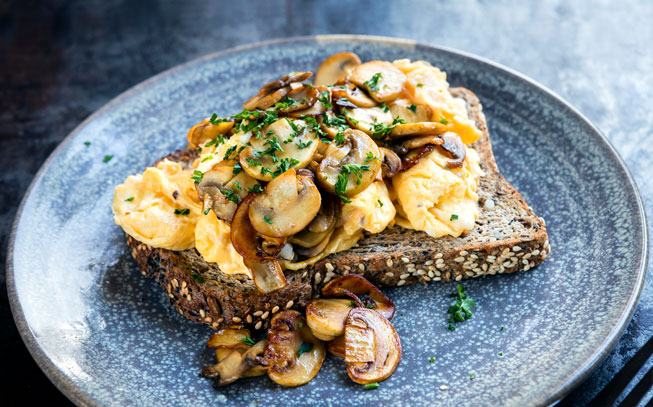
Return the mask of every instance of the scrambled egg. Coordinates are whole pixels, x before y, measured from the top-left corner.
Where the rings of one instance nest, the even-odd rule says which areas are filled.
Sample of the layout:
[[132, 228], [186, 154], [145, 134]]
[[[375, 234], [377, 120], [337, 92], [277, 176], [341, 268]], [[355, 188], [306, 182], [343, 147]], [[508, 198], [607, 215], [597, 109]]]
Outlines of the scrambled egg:
[[[174, 250], [185, 250], [195, 247], [206, 261], [217, 263], [222, 272], [252, 275], [231, 243], [229, 224], [217, 218], [212, 211], [205, 215], [191, 177], [193, 170], [208, 171], [223, 160], [226, 152], [233, 151], [247, 143], [252, 135], [239, 133], [219, 145], [202, 146], [202, 154], [189, 169], [183, 170], [180, 165], [166, 160], [153, 167], [147, 168], [141, 175], [131, 176], [115, 189], [113, 204], [114, 220], [132, 237], [151, 246]], [[436, 238], [447, 235], [457, 236], [472, 229], [479, 214], [478, 197], [476, 191], [479, 177], [483, 175], [476, 152], [468, 147], [463, 168], [448, 169], [446, 162], [448, 158], [437, 149], [426, 155], [413, 167], [387, 181], [377, 180], [343, 206], [340, 220], [325, 250], [318, 258], [351, 248], [362, 238], [364, 232], [379, 233], [395, 223], [403, 227], [421, 230]], [[392, 63], [406, 75], [405, 95], [414, 103], [428, 106], [433, 113], [430, 120], [450, 125], [450, 130], [460, 135], [464, 144], [474, 143], [482, 135], [467, 114], [465, 102], [451, 97], [445, 73], [423, 61], [396, 60]], [[319, 260], [315, 258], [301, 263], [290, 263], [289, 268], [297, 269]]]
[[220, 270], [228, 274], [242, 273], [251, 276], [250, 270], [245, 265], [243, 261], [243, 257], [237, 252], [232, 244], [230, 234], [230, 225], [217, 217], [212, 210], [205, 216], [201, 216], [195, 228], [195, 247], [203, 258], [208, 262], [214, 262], [218, 264]]
[[155, 167], [149, 167], [142, 174], [128, 177], [124, 183], [115, 188], [112, 207], [115, 223], [123, 228], [125, 232], [137, 240], [151, 246], [173, 250], [186, 250], [194, 247], [195, 239], [195, 226], [202, 212], [202, 208], [194, 184], [191, 179], [192, 171], [183, 169], [179, 163], [164, 160]]

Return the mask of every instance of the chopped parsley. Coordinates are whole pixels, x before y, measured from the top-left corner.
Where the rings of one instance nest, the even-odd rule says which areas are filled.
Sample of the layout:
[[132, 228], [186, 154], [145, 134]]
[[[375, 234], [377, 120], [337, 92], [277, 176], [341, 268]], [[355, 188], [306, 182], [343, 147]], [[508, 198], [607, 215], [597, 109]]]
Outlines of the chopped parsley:
[[211, 155], [207, 155], [206, 157], [201, 160], [201, 162], [204, 162], [212, 159], [214, 157]]
[[201, 275], [196, 273], [192, 273], [191, 276], [192, 279], [199, 283], [204, 283], [205, 280], [204, 279]]
[[240, 197], [237, 192], [236, 192], [232, 190], [220, 190], [221, 193], [226, 196], [227, 200], [231, 201], [235, 203], [239, 203], [240, 201]]
[[499, 352], [498, 355], [498, 356], [503, 357], [503, 352]]
[[255, 345], [255, 343], [249, 336], [245, 336], [245, 337], [241, 339], [241, 342], [246, 345], [251, 347], [251, 346]]
[[342, 172], [338, 174], [337, 180], [335, 186], [335, 191], [336, 193], [341, 199], [344, 203], [349, 203], [352, 201], [347, 198], [344, 195], [346, 191], [348, 181], [347, 176], [345, 173]]
[[298, 352], [298, 357], [301, 357], [302, 354], [308, 352], [310, 352], [313, 348], [313, 343], [303, 342], [301, 346], [299, 347]]
[[435, 361], [435, 357], [433, 356], [429, 358], [429, 362], [432, 363], [436, 362]]
[[248, 187], [248, 192], [251, 193], [253, 192], [262, 193], [263, 191], [262, 187], [259, 184], [255, 184], [253, 187], [249, 188]]
[[320, 91], [319, 94], [322, 95], [318, 97], [318, 101], [327, 109], [333, 107], [329, 97], [330, 96], [328, 91]]
[[412, 105], [407, 106], [407, 109], [412, 111], [415, 112], [416, 112], [417, 106], [414, 104], [410, 104]]
[[127, 202], [131, 202], [134, 201], [135, 198], [136, 197], [132, 196], [127, 198], [123, 201]]
[[266, 223], [271, 224], [272, 224], [272, 222], [270, 216], [265, 215], [263, 218]]
[[295, 143], [299, 149], [303, 149], [311, 145], [313, 141], [311, 140], [310, 140], [307, 142], [302, 142], [301, 140], [297, 140]]
[[224, 139], [223, 135], [220, 134], [214, 139], [205, 144], [204, 147], [217, 146], [221, 145], [221, 144], [225, 143], [225, 139]]
[[235, 145], [230, 147], [226, 150], [226, 151], [224, 155], [223, 160], [228, 160], [234, 152], [236, 150], [237, 146]]
[[242, 168], [240, 162], [239, 162], [234, 165], [232, 173], [235, 175], [239, 174], [241, 172]]
[[469, 375], [470, 380], [473, 380], [474, 379], [474, 375], [472, 374]]
[[502, 325], [499, 330], [499, 331], [503, 331], [504, 329], [504, 328]]
[[377, 389], [379, 387], [379, 383], [375, 382], [373, 383], [369, 383], [364, 386], [367, 390]]
[[89, 147], [91, 144], [91, 142], [87, 141], [83, 143], [85, 144], [84, 145], [87, 147]]
[[405, 124], [405, 121], [399, 117], [395, 117], [391, 125], [386, 124], [382, 123], [378, 123], [374, 122], [371, 127], [372, 135], [376, 138], [380, 139], [384, 139], [388, 137], [396, 126], [400, 124]]
[[197, 183], [201, 183], [204, 175], [204, 173], [198, 170], [194, 170], [193, 175], [191, 178], [193, 180]]
[[368, 152], [364, 161], [366, 163], [374, 159], [377, 159], [378, 161], [378, 157], [374, 156], [375, 155], [371, 152]]
[[214, 112], [209, 120], [209, 122], [215, 125], [225, 122], [228, 122], [229, 120], [230, 119], [220, 117], [215, 113]]
[[384, 204], [383, 203], [380, 199], [377, 199], [377, 201], [380, 207], [383, 207]]
[[450, 218], [450, 221], [453, 221], [458, 219], [459, 218], [457, 214], [452, 214]]
[[179, 215], [189, 215], [190, 213], [190, 209], [186, 208], [182, 209], [176, 209], [174, 210], [174, 214]]
[[246, 162], [251, 166], [254, 167], [258, 166], [262, 166], [262, 164], [255, 160], [247, 157], [246, 159], [245, 157]]
[[[280, 175], [288, 170], [292, 167], [300, 163], [300, 161], [294, 158], [284, 158], [282, 159], [281, 159], [279, 164], [275, 170], [276, 171], [272, 172], [273, 177]], [[265, 168], [262, 168], [261, 173], [262, 175]]]
[[357, 185], [361, 185], [362, 173], [364, 171], [369, 171], [370, 169], [369, 165], [348, 164], [344, 164], [342, 167], [342, 171], [346, 174], [354, 174], [356, 181]]
[[294, 99], [291, 98], [287, 96], [285, 96], [280, 102], [275, 103], [275, 108], [278, 110], [297, 107], [298, 106], [298, 102]]
[[441, 115], [439, 122], [442, 124], [447, 125], [449, 123], [447, 119], [446, 119], [442, 116]]
[[103, 159], [104, 164], [105, 163], [108, 163], [114, 156], [115, 155], [105, 155]]
[[450, 295], [450, 297], [457, 297], [455, 304], [450, 307], [447, 312], [452, 315], [451, 316], [448, 321], [449, 323], [448, 329], [454, 332], [455, 328], [453, 324], [457, 323], [462, 322], [472, 317], [471, 308], [475, 306], [475, 301], [467, 298], [467, 296], [464, 292], [462, 285], [458, 284], [456, 293]]
[[234, 181], [233, 184], [237, 189], [241, 191], [243, 190], [238, 181]]
[[383, 108], [383, 112], [388, 112], [389, 110], [389, 108], [385, 102], [382, 102], [379, 106], [382, 110]]
[[211, 208], [207, 208], [207, 209], [203, 211], [204, 216], [205, 215], [208, 215], [209, 211], [210, 213]]
[[363, 84], [368, 86], [369, 90], [374, 92], [379, 90], [378, 85], [379, 80], [383, 77], [381, 73], [375, 73], [370, 80], [364, 82]]
[[417, 87], [419, 88], [423, 87], [423, 83], [417, 83], [416, 86]]

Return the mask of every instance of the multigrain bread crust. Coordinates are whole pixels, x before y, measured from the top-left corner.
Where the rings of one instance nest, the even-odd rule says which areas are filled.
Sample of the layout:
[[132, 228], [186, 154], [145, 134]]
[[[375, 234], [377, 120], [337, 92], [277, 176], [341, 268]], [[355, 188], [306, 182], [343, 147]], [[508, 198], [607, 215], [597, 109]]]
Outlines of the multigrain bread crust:
[[[544, 220], [536, 215], [521, 196], [500, 174], [493, 155], [485, 119], [480, 102], [472, 92], [463, 88], [452, 88], [451, 95], [465, 100], [469, 114], [476, 122], [483, 136], [471, 146], [478, 152], [485, 176], [481, 177], [478, 191], [481, 210], [474, 229], [459, 237], [443, 237], [435, 239], [425, 233], [395, 226], [375, 235], [365, 236], [353, 249], [331, 255], [307, 269], [285, 272], [288, 286], [266, 295], [258, 291], [249, 277], [240, 274], [230, 275], [222, 273], [216, 263], [206, 263], [195, 249], [177, 252], [148, 246], [128, 236], [127, 242], [143, 274], [154, 278], [164, 288], [172, 303], [180, 313], [193, 321], [206, 324], [216, 329], [226, 326], [241, 325], [258, 330], [267, 328], [272, 315], [284, 309], [303, 310], [307, 302], [318, 293], [322, 285], [339, 275], [359, 274], [383, 288], [435, 281], [451, 281], [530, 269], [542, 263], [550, 251]], [[194, 150], [180, 150], [165, 158], [188, 164], [197, 156]]]

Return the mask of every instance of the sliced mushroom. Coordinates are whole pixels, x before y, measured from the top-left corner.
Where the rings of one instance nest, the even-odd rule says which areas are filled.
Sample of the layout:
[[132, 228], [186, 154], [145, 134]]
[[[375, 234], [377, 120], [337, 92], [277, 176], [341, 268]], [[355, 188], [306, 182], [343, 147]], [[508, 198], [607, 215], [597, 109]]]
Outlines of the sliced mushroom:
[[448, 167], [453, 168], [458, 167], [462, 167], [466, 156], [466, 150], [464, 145], [459, 135], [455, 133], [451, 132], [447, 132], [442, 136], [443, 142], [440, 146], [440, 148], [450, 155], [452, 159], [447, 161]]
[[349, 80], [357, 85], [366, 89], [376, 102], [387, 102], [395, 99], [403, 92], [405, 83], [407, 79], [405, 74], [393, 65], [386, 61], [371, 61], [366, 63], [358, 65], [350, 74]]
[[277, 314], [272, 318], [268, 332], [268, 345], [265, 351], [265, 359], [270, 365], [268, 376], [275, 382], [284, 386], [299, 386], [307, 383], [315, 377], [322, 365], [325, 355], [324, 345], [313, 336], [304, 319], [297, 311], [288, 310]]
[[193, 126], [189, 131], [187, 137], [190, 146], [194, 148], [198, 147], [207, 141], [217, 138], [220, 135], [225, 135], [229, 133], [234, 126], [234, 121], [224, 121], [217, 123], [210, 122], [210, 118], [205, 118], [199, 123]]
[[375, 142], [363, 132], [357, 130], [347, 129], [344, 133], [345, 143], [339, 146], [334, 143], [330, 144], [320, 165], [317, 172], [318, 183], [326, 190], [331, 193], [346, 197], [352, 196], [368, 187], [373, 182], [381, 164], [379, 160], [370, 158], [379, 157], [380, 151]]
[[395, 370], [400, 360], [402, 351], [398, 334], [390, 322], [375, 311], [367, 308], [356, 308], [350, 311], [345, 328], [345, 360], [348, 364], [347, 369], [349, 377], [357, 383], [365, 384], [379, 382], [389, 377]]
[[238, 206], [235, 212], [232, 220], [230, 233], [231, 241], [236, 251], [245, 259], [258, 263], [268, 260], [274, 260], [275, 256], [267, 254], [261, 247], [261, 238], [256, 230], [252, 225], [249, 215], [249, 207], [251, 202], [258, 194], [252, 193], [245, 197]]
[[264, 374], [268, 368], [267, 362], [262, 356], [267, 346], [267, 340], [262, 340], [247, 350], [239, 349], [235, 349], [230, 352], [215, 365], [202, 368], [201, 375], [208, 378], [219, 377], [218, 384], [222, 386], [233, 382], [242, 377], [258, 376]]
[[263, 293], [269, 293], [285, 287], [287, 284], [282, 268], [277, 260], [265, 260], [261, 262], [253, 261], [245, 258], [243, 261], [246, 266], [251, 270], [254, 283], [258, 290]]
[[264, 235], [274, 237], [284, 237], [294, 235], [306, 227], [313, 219], [319, 211], [321, 203], [321, 195], [314, 183], [309, 178], [302, 176], [297, 176], [294, 169], [290, 169], [268, 183], [263, 193], [254, 198], [249, 206], [249, 215], [250, 221], [256, 231]]
[[333, 229], [323, 233], [319, 235], [324, 237], [316, 244], [310, 247], [302, 247], [300, 246], [296, 248], [296, 252], [300, 255], [306, 258], [311, 258], [319, 255], [325, 250], [329, 243], [331, 237], [334, 232]]
[[[348, 123], [344, 115], [337, 115], [331, 111], [326, 111], [321, 118], [321, 129], [327, 134], [328, 138], [332, 140], [335, 139], [338, 134], [342, 134], [345, 130], [349, 128]], [[328, 147], [328, 143], [321, 143], [326, 147]]]
[[332, 55], [324, 60], [316, 72], [315, 81], [315, 85], [331, 85], [336, 83], [339, 79], [344, 78], [358, 65], [362, 62], [356, 54], [349, 52], [342, 52]]
[[420, 136], [412, 137], [407, 139], [401, 143], [402, 148], [407, 149], [405, 150], [410, 150], [422, 147], [429, 144], [436, 145], [441, 145], [444, 141], [441, 135], [427, 135], [425, 136]]
[[370, 135], [374, 134], [379, 126], [390, 126], [393, 122], [393, 118], [390, 112], [386, 112], [382, 107], [373, 107], [371, 108], [366, 108], [346, 109], [345, 116], [348, 122], [352, 127], [362, 131]]
[[332, 109], [331, 96], [330, 90], [323, 86], [318, 86], [314, 88], [317, 94], [317, 99], [315, 103], [311, 105], [311, 107], [306, 109], [294, 111], [288, 114], [289, 116], [297, 118], [302, 118], [306, 116], [319, 116], [328, 111]]
[[313, 233], [319, 233], [326, 232], [334, 227], [339, 214], [340, 204], [332, 197], [328, 195], [323, 197], [321, 206], [316, 216], [307, 227], [306, 230]]
[[399, 99], [389, 106], [390, 112], [393, 117], [398, 117], [403, 120], [407, 124], [423, 122], [427, 122], [431, 121], [432, 111], [427, 105], [418, 105], [412, 104], [408, 99]]
[[331, 87], [333, 98], [337, 100], [345, 99], [355, 106], [352, 107], [369, 108], [377, 106], [377, 103], [363, 92], [362, 90], [351, 83], [348, 83], [344, 85], [335, 86]]
[[222, 329], [212, 334], [207, 343], [207, 347], [215, 349], [220, 348], [226, 348], [233, 349], [237, 348], [248, 349], [251, 347], [244, 342], [250, 337], [250, 332], [245, 329]]
[[433, 144], [428, 144], [420, 148], [414, 150], [410, 150], [402, 159], [402, 171], [406, 171], [408, 170], [418, 163], [421, 158], [429, 153], [434, 150], [436, 146]]
[[402, 171], [402, 164], [401, 160], [397, 154], [393, 151], [382, 147], [380, 147], [380, 151], [382, 156], [382, 173], [384, 178], [389, 178]]
[[344, 335], [335, 338], [327, 343], [327, 350], [332, 354], [336, 356], [344, 359], [346, 355], [345, 354], [345, 340]]
[[441, 134], [447, 131], [447, 126], [441, 123], [433, 122], [419, 122], [421, 123], [399, 124], [394, 127], [391, 132], [391, 138], [397, 138], [420, 135], [434, 135]]
[[[375, 286], [362, 276], [353, 274], [339, 277], [326, 284], [322, 289], [323, 296], [328, 298], [347, 296], [360, 303], [362, 302], [368, 308], [373, 309], [388, 320], [392, 320], [396, 309], [394, 303]], [[368, 300], [363, 296], [369, 296]]]
[[320, 298], [311, 300], [306, 307], [306, 320], [313, 334], [319, 339], [325, 341], [329, 341], [338, 336], [344, 335], [345, 325], [349, 312], [359, 305], [351, 299]]
[[292, 89], [289, 85], [284, 87], [280, 88], [273, 91], [268, 94], [260, 94], [256, 95], [248, 100], [243, 104], [243, 108], [247, 110], [252, 110], [259, 109], [264, 110], [274, 105], [282, 100]]
[[292, 84], [304, 81], [312, 76], [312, 72], [292, 72], [275, 81], [270, 82], [266, 84], [259, 90], [258, 95], [266, 95], [276, 90]]
[[304, 85], [296, 88], [290, 91], [281, 102], [286, 104], [287, 106], [278, 109], [278, 112], [285, 113], [308, 109], [316, 103], [320, 95], [317, 89], [311, 85]]
[[239, 160], [242, 167], [250, 176], [263, 181], [269, 181], [289, 168], [301, 169], [308, 165], [317, 149], [319, 140], [314, 132], [310, 130], [303, 120], [281, 118], [263, 129], [261, 138], [251, 137], [249, 141], [251, 145], [246, 147], [239, 155]]
[[203, 203], [203, 211], [210, 209], [220, 218], [228, 222], [231, 221], [236, 210], [238, 204], [248, 193], [249, 189], [259, 184], [256, 180], [244, 172], [240, 172], [234, 176], [234, 161], [221, 161], [210, 170], [204, 173], [201, 181], [197, 186], [198, 194]]

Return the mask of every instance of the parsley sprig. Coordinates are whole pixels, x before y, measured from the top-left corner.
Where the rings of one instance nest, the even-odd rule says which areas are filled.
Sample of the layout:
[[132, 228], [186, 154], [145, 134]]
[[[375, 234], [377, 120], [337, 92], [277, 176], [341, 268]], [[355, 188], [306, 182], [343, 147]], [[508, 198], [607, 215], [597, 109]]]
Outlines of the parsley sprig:
[[368, 86], [369, 89], [374, 92], [379, 90], [378, 85], [379, 80], [383, 77], [381, 73], [375, 73], [370, 80], [364, 82], [363, 84]]
[[455, 332], [455, 328], [453, 324], [462, 322], [472, 317], [472, 313], [471, 308], [475, 306], [475, 301], [471, 299], [467, 298], [467, 296], [464, 292], [462, 285], [458, 284], [456, 293], [450, 295], [450, 297], [457, 297], [455, 304], [450, 307], [447, 312], [451, 315], [448, 321], [449, 322], [448, 329]]

